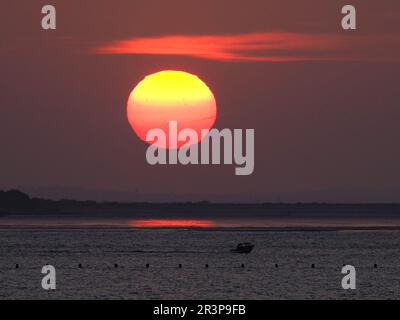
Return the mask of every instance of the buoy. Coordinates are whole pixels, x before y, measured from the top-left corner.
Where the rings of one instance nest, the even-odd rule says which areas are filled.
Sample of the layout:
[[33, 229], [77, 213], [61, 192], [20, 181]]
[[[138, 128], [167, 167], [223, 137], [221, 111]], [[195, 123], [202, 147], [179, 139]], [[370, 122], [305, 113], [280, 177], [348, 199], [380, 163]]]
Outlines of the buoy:
[[182, 264], [177, 265], [180, 267], [178, 268], [182, 268]]
[[19, 268], [19, 264], [16, 264], [15, 267], [17, 270]]
[[80, 264], [79, 263], [78, 268], [82, 268], [82, 264]]
[[146, 264], [146, 268], [149, 268], [150, 265], [148, 264]]
[[278, 264], [275, 264], [275, 268], [278, 268]]
[[114, 264], [114, 267], [117, 268], [118, 268], [118, 264]]
[[377, 264], [374, 264], [374, 268], [377, 268], [378, 267]]
[[311, 268], [315, 268], [315, 265], [313, 264], [311, 264]]
[[205, 268], [208, 268], [210, 266], [207, 264], [205, 264]]
[[243, 264], [241, 264], [241, 267], [244, 268], [246, 266]]

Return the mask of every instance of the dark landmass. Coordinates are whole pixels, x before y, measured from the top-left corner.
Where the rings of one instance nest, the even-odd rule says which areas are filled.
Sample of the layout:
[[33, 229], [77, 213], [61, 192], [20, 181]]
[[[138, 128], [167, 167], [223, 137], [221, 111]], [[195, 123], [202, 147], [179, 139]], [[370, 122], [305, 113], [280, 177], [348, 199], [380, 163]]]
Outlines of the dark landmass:
[[60, 215], [105, 216], [110, 215], [142, 217], [166, 217], [170, 218], [194, 216], [203, 218], [214, 217], [228, 218], [245, 217], [260, 218], [265, 217], [310, 218], [314, 217], [325, 218], [339, 218], [343, 217], [350, 218], [364, 217], [395, 218], [400, 218], [400, 204], [396, 203], [390, 204], [344, 204], [322, 203], [259, 203], [255, 204], [225, 203], [197, 202], [175, 203], [125, 203], [66, 200], [52, 200], [36, 198], [30, 198], [26, 193], [16, 190], [0, 191], [0, 215]]

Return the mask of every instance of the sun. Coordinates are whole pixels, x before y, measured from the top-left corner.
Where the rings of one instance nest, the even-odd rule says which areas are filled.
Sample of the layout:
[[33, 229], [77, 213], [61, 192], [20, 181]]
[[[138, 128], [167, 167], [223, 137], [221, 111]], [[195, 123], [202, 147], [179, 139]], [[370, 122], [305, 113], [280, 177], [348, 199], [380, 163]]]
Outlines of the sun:
[[[217, 109], [215, 98], [209, 87], [198, 76], [182, 71], [166, 70], [148, 75], [141, 81], [136, 86], [132, 91], [127, 102], [127, 118], [133, 130], [142, 140], [147, 142], [146, 137], [147, 132], [152, 129], [162, 129], [166, 134], [168, 147], [169, 137], [168, 129], [169, 121], [177, 121], [178, 131], [185, 129], [191, 129], [196, 131], [198, 138], [197, 143], [205, 136], [201, 134], [201, 129], [211, 129], [215, 122]], [[177, 147], [179, 147], [186, 142], [180, 141]], [[157, 146], [157, 140], [153, 143]]]

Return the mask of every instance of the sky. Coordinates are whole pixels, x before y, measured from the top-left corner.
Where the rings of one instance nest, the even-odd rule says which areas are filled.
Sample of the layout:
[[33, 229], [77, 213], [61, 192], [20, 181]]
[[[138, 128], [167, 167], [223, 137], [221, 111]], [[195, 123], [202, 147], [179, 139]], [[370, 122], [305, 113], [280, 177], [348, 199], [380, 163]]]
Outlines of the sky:
[[[218, 201], [253, 201], [400, 202], [400, 110], [399, 80], [400, 72], [400, 3], [396, 1], [351, 0], [357, 11], [357, 30], [345, 31], [341, 28], [341, 9], [348, 1], [274, 0], [226, 1], [153, 1], [115, 0], [50, 1], [57, 9], [57, 30], [41, 30], [41, 8], [47, 1], [18, 1], [2, 0], [0, 6], [0, 189], [19, 188], [35, 196], [63, 198], [128, 201], [132, 200], [165, 201], [205, 200]], [[216, 128], [255, 129], [255, 170], [251, 176], [236, 176], [232, 165], [200, 166], [150, 166], [145, 159], [147, 145], [134, 134], [126, 118], [126, 105], [131, 89], [148, 74], [167, 69], [183, 70], [198, 75], [213, 92], [217, 105]]]

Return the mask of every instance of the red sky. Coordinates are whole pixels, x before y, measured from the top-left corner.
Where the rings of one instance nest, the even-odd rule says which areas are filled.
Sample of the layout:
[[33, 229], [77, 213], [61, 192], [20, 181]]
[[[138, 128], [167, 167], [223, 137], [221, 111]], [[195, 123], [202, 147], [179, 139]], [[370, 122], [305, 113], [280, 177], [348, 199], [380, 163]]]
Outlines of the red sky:
[[[351, 2], [357, 9], [358, 31], [344, 32], [340, 26], [342, 1], [299, 0], [201, 1], [106, 0], [52, 1], [57, 9], [57, 31], [45, 32], [40, 27], [42, 1], [33, 0], [24, 2], [5, 0], [0, 3], [1, 40], [0, 47], [0, 143], [1, 149], [0, 188], [24, 187], [26, 191], [36, 191], [34, 195], [115, 200], [170, 200], [315, 201], [400, 201], [399, 94], [400, 3], [396, 1], [355, 0]], [[255, 173], [247, 177], [235, 177], [232, 166], [150, 167], [145, 160], [146, 145], [132, 133], [126, 117], [126, 104], [130, 91], [145, 75], [164, 69], [180, 69], [196, 74], [207, 83], [215, 95], [218, 107], [217, 128], [254, 128], [256, 132]], [[102, 48], [113, 54], [95, 54], [96, 48]]]

